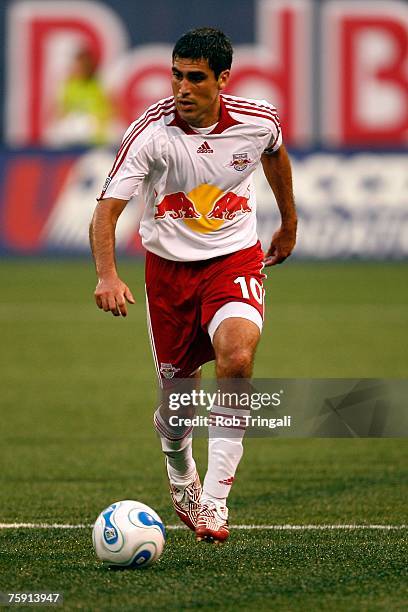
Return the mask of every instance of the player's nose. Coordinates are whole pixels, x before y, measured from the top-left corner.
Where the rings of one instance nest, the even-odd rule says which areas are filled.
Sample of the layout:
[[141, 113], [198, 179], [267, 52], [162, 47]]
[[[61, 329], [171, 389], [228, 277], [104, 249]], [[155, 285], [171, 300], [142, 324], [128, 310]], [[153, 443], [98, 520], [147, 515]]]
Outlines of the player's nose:
[[179, 94], [184, 96], [185, 95], [190, 93], [190, 84], [188, 80], [189, 79], [183, 78], [179, 83]]

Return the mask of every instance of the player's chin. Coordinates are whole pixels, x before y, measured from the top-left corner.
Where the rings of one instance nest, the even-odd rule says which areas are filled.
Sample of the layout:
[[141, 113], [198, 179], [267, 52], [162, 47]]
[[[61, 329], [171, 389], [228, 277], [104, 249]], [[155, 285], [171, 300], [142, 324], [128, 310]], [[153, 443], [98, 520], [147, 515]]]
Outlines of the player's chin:
[[187, 118], [191, 119], [195, 117], [196, 113], [196, 109], [195, 105], [191, 104], [192, 105], [179, 105], [178, 104], [177, 109], [180, 115], [183, 119]]

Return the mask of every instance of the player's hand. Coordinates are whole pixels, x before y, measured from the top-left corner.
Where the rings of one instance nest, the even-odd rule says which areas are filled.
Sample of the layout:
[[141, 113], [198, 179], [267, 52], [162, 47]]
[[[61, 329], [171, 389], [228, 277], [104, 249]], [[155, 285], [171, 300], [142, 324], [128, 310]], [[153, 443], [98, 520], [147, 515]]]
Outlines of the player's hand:
[[119, 277], [113, 277], [108, 279], [99, 279], [94, 295], [97, 306], [106, 312], [110, 312], [115, 316], [120, 316], [127, 317], [127, 312], [126, 301], [133, 305], [136, 302], [130, 290], [125, 283], [123, 283]]
[[296, 226], [281, 226], [273, 235], [271, 244], [265, 256], [264, 261], [265, 266], [270, 266], [282, 263], [290, 255], [294, 248], [296, 241]]

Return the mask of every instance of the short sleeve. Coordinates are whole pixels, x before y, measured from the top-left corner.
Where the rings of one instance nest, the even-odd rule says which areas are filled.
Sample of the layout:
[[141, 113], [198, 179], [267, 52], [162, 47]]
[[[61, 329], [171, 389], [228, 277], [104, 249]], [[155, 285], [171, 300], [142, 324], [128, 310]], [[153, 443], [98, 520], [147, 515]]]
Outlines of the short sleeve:
[[138, 194], [140, 186], [144, 179], [148, 175], [150, 166], [149, 159], [149, 141], [146, 137], [146, 133], [138, 136], [132, 125], [126, 131], [112, 168], [105, 182], [100, 195], [97, 199], [100, 200], [111, 197], [126, 200], [130, 199]]
[[270, 126], [271, 128], [271, 135], [270, 140], [267, 146], [264, 151], [264, 153], [269, 154], [276, 152], [282, 144], [282, 133], [281, 126], [278, 114], [274, 106], [270, 105], [270, 108], [272, 113]]

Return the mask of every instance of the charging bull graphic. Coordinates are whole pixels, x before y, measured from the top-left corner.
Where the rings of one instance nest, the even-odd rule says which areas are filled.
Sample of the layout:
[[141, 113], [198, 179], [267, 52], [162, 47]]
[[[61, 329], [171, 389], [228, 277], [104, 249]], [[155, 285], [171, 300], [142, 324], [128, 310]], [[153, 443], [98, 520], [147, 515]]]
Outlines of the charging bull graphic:
[[215, 185], [207, 184], [200, 184], [188, 193], [178, 192], [166, 195], [156, 206], [154, 218], [158, 221], [166, 218], [179, 219], [196, 233], [210, 233], [217, 230], [227, 221], [231, 221], [237, 216], [253, 212], [246, 197], [239, 196], [229, 190], [226, 194]]
[[207, 216], [208, 218], [233, 220], [238, 212], [247, 213], [252, 211], [248, 203], [248, 199], [237, 195], [232, 192], [227, 192], [216, 202], [213, 208]]
[[178, 192], [172, 194], [166, 195], [160, 203], [156, 207], [156, 211], [154, 217], [156, 219], [161, 219], [165, 218], [167, 214], [174, 219], [179, 219], [184, 218], [188, 219], [199, 218], [200, 216], [195, 207], [193, 202], [182, 192]]

